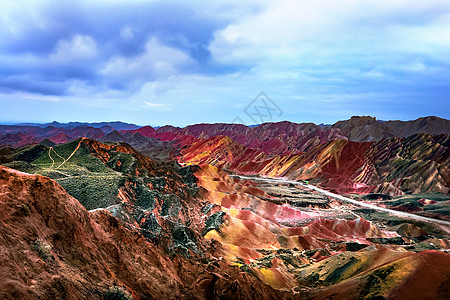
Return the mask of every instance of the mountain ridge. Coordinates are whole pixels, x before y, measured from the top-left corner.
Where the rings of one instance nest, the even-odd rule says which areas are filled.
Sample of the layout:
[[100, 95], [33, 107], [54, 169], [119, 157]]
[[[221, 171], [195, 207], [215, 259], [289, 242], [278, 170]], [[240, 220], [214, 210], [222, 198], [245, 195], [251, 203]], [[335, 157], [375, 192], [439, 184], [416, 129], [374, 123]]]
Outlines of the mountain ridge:
[[[361, 210], [354, 206], [295, 185], [271, 184], [229, 176], [226, 169], [252, 174], [297, 176], [305, 170], [314, 176], [310, 183], [322, 183], [338, 189], [345, 179], [349, 184], [369, 182], [386, 173], [401, 176], [410, 169], [421, 176], [410, 181], [426, 185], [435, 169], [447, 165], [449, 135], [417, 134], [407, 138], [394, 138], [362, 143], [341, 139], [328, 141], [301, 153], [280, 155], [244, 146], [228, 136], [198, 137], [167, 132], [160, 135], [177, 139], [168, 142], [145, 136], [137, 131], [113, 131], [108, 137], [135, 142], [137, 146], [158, 152], [178, 150], [161, 163], [123, 141], [104, 142], [84, 137], [59, 145], [50, 143], [31, 145], [16, 149], [9, 147], [0, 148], [0, 209], [0, 237], [7, 237], [0, 245], [4, 263], [0, 268], [0, 294], [34, 298], [64, 295], [74, 298], [104, 299], [109, 291], [120, 289], [122, 294], [144, 299], [159, 295], [168, 298], [207, 299], [276, 299], [320, 299], [334, 295], [335, 299], [348, 299], [348, 295], [355, 295], [355, 299], [368, 299], [379, 296], [391, 299], [405, 299], [421, 290], [432, 298], [445, 298], [448, 269], [450, 265], [448, 230], [434, 223], [426, 224]], [[447, 199], [435, 197], [413, 199], [409, 203], [395, 197], [389, 205], [433, 217], [445, 219], [448, 211]], [[268, 136], [280, 134], [276, 125], [268, 125]], [[361, 164], [379, 166], [377, 173]], [[375, 198], [377, 205], [387, 203]], [[179, 164], [173, 157], [190, 165]], [[387, 280], [378, 280], [381, 273]], [[316, 133], [313, 128], [305, 135]], [[281, 132], [295, 132], [292, 128]], [[424, 274], [432, 274], [425, 281]]]

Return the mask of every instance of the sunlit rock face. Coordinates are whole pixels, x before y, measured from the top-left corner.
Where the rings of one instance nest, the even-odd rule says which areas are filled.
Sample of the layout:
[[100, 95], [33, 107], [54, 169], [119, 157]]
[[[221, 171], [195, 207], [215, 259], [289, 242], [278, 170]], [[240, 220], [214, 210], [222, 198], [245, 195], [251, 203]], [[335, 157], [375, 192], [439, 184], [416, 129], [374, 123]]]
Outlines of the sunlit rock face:
[[[205, 238], [217, 241], [222, 245], [223, 253], [226, 260], [255, 275], [262, 281], [276, 289], [283, 290], [293, 290], [300, 295], [320, 299], [333, 296], [339, 299], [363, 299], [378, 296], [395, 299], [412, 296], [407, 286], [414, 283], [417, 293], [421, 287], [430, 295], [438, 297], [448, 293], [445, 286], [450, 260], [450, 255], [437, 251], [427, 251], [416, 253], [406, 251], [403, 245], [408, 243], [408, 237], [424, 235], [422, 230], [409, 224], [397, 227], [397, 232], [381, 229], [375, 224], [355, 215], [348, 214], [348, 209], [331, 199], [326, 199], [328, 205], [317, 206], [319, 196], [304, 188], [288, 186], [271, 186], [246, 180], [232, 179], [224, 172], [210, 165], [202, 165], [200, 170], [195, 173], [199, 186], [206, 188], [205, 199], [223, 212], [220, 218], [222, 223], [206, 232]], [[433, 271], [433, 278], [439, 278], [437, 282], [428, 283], [420, 280], [420, 275], [432, 270], [434, 265], [438, 268]], [[302, 201], [308, 203], [309, 209], [302, 205]], [[442, 243], [449, 243], [445, 238]], [[317, 201], [311, 202], [311, 197]]]
[[422, 192], [440, 192], [445, 194], [449, 192], [450, 174], [448, 167], [450, 156], [450, 150], [448, 146], [450, 135], [433, 136], [426, 134], [416, 134], [407, 138], [390, 138], [375, 142], [359, 143], [341, 139], [322, 144], [309, 151], [291, 155], [278, 156], [274, 157], [258, 149], [248, 148], [234, 141], [230, 138], [221, 136], [199, 141], [181, 150], [180, 161], [195, 164], [208, 164], [245, 174], [256, 174], [300, 180], [312, 180], [319, 185], [340, 193], [385, 193], [397, 196], [401, 195], [405, 192], [417, 193]]

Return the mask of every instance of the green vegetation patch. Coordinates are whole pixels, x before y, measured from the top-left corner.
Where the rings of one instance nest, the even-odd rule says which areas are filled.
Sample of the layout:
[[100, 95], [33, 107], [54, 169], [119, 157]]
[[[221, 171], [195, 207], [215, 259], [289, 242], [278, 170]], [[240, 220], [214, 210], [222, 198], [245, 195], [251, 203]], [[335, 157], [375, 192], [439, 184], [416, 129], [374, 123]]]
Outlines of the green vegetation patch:
[[[56, 146], [50, 151], [43, 153], [31, 163], [37, 166], [44, 170], [65, 170], [71, 173], [83, 168], [86, 172], [106, 173], [113, 173], [114, 171], [109, 168], [103, 163], [101, 159], [92, 155], [90, 149], [82, 143], [81, 144], [77, 151], [75, 151], [79, 143], [79, 139], [74, 141]], [[70, 174], [74, 176], [79, 174]], [[67, 161], [63, 164], [66, 159]]]
[[54, 259], [53, 255], [51, 253], [51, 245], [49, 244], [45, 241], [40, 239], [36, 239], [33, 244], [33, 249], [37, 251], [40, 257], [45, 261], [50, 261]]
[[74, 176], [67, 178], [56, 180], [69, 194], [75, 198], [84, 206], [89, 210], [98, 208], [107, 207], [118, 203], [117, 197], [119, 186], [121, 179], [120, 175], [98, 175], [86, 175]]
[[21, 207], [21, 209], [25, 216], [29, 216], [31, 213], [30, 207], [26, 204], [22, 204]]
[[331, 284], [332, 284], [336, 283], [340, 281], [342, 276], [345, 272], [345, 271], [349, 269], [359, 262], [359, 261], [356, 257], [352, 256], [351, 256], [345, 264], [337, 268], [331, 272], [331, 274], [326, 277], [325, 282]]
[[14, 161], [19, 161], [30, 162], [41, 156], [44, 153], [48, 151], [48, 147], [41, 145], [29, 145], [16, 149], [9, 147], [4, 147], [0, 149], [0, 162], [2, 164]]
[[133, 297], [129, 291], [128, 293], [128, 290], [122, 287], [118, 286], [111, 286], [108, 290], [103, 293], [103, 296], [105, 300], [133, 300]]
[[24, 161], [12, 161], [14, 162], [7, 163], [3, 163], [2, 165], [13, 169], [28, 173], [33, 173], [39, 170], [39, 168], [37, 168], [29, 163]]
[[386, 279], [395, 269], [395, 265], [388, 265], [388, 266], [377, 269], [368, 276], [365, 284], [361, 291], [360, 299], [372, 299], [377, 296], [382, 297], [379, 293], [385, 283]]
[[132, 175], [135, 174], [136, 169], [139, 169], [139, 170], [142, 174], [140, 175], [145, 175], [146, 171], [144, 172], [144, 169], [140, 170], [139, 168], [139, 162], [134, 158], [132, 154], [128, 153], [118, 152], [120, 151], [115, 151], [110, 154], [111, 155], [107, 163], [108, 167], [109, 167], [114, 170], [120, 172], [124, 174]]

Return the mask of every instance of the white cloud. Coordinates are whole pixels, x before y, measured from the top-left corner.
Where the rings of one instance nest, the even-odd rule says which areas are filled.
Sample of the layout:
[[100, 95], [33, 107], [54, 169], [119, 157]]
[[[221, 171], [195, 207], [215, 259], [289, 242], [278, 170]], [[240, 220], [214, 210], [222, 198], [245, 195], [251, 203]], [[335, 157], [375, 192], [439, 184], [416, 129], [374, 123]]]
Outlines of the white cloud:
[[167, 111], [171, 110], [172, 103], [157, 103], [146, 101], [144, 101], [142, 102], [144, 106], [158, 111]]
[[171, 105], [168, 103], [156, 103], [148, 102], [144, 101], [143, 103], [147, 106], [152, 107], [163, 107]]
[[51, 55], [51, 59], [63, 62], [73, 60], [82, 60], [91, 59], [96, 57], [98, 53], [97, 45], [95, 40], [92, 37], [84, 35], [76, 35], [69, 40], [63, 40], [59, 41], [55, 48], [55, 51]]
[[248, 63], [257, 64], [263, 61], [271, 62], [289, 60], [292, 65], [303, 65], [316, 58], [333, 58], [337, 55], [350, 54], [376, 55], [378, 51], [404, 52], [408, 49], [414, 53], [429, 53], [440, 47], [450, 51], [450, 6], [447, 0], [420, 1], [416, 0], [377, 1], [373, 0], [362, 1], [352, 0], [332, 1], [328, 0], [306, 1], [295, 1], [281, 0], [279, 1], [265, 1], [265, 8], [246, 18], [237, 20], [215, 34], [215, 37], [209, 48], [217, 61], [224, 63]]
[[145, 52], [139, 56], [131, 57], [116, 56], [111, 58], [100, 72], [103, 76], [112, 77], [121, 77], [141, 79], [145, 78], [149, 80], [165, 77], [178, 73], [181, 68], [194, 64], [194, 60], [188, 55], [181, 50], [164, 45], [157, 38], [153, 37], [147, 41], [145, 48]]

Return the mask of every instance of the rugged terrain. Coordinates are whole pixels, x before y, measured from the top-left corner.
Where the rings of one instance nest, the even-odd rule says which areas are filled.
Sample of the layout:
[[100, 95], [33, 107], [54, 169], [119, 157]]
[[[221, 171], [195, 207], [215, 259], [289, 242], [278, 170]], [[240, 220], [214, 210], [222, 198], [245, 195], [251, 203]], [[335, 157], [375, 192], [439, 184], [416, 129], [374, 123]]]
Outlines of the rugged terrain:
[[[254, 277], [228, 264], [218, 256], [218, 246], [214, 242], [202, 239], [204, 227], [201, 210], [202, 203], [195, 196], [199, 192], [190, 167], [180, 167], [157, 164], [147, 157], [141, 155], [128, 145], [107, 145], [90, 139], [81, 139], [47, 151], [39, 151], [39, 155], [24, 166], [54, 178], [66, 186], [66, 190], [48, 177], [23, 173], [4, 167], [0, 169], [2, 248], [2, 279], [1, 284], [2, 298], [8, 299], [27, 298], [107, 298], [110, 290], [118, 289], [125, 295], [131, 294], [136, 298], [196, 298], [227, 297], [250, 298], [255, 295], [264, 298], [274, 298], [283, 295], [260, 282]], [[67, 158], [62, 166], [60, 161], [53, 161], [50, 152]], [[98, 208], [88, 211], [85, 207]], [[65, 190], [78, 198], [70, 196]], [[36, 151], [35, 146], [29, 151]]]
[[[208, 190], [208, 198], [225, 212], [223, 225], [208, 232], [204, 238], [219, 240], [224, 246], [227, 259], [252, 271], [263, 281], [275, 288], [288, 290], [293, 289], [303, 297], [312, 296], [317, 298], [332, 297], [340, 299], [370, 299], [375, 296], [393, 299], [410, 299], [415, 298], [408, 285], [412, 284], [416, 292], [429, 293], [430, 299], [441, 298], [449, 292], [446, 287], [449, 276], [449, 254], [434, 250], [447, 249], [450, 242], [448, 238], [450, 227], [437, 224], [428, 224], [391, 216], [372, 216], [372, 223], [365, 220], [358, 208], [300, 187], [287, 184], [269, 184], [259, 181], [232, 179], [222, 171], [210, 166], [205, 166], [195, 175], [199, 177], [199, 184]], [[433, 292], [429, 290], [429, 285], [421, 276], [432, 269], [436, 271], [432, 277], [441, 284]], [[435, 259], [442, 262], [441, 269], [435, 269], [430, 264]]]
[[[1, 127], [0, 147], [0, 228], [2, 265], [0, 270], [2, 298], [111, 299], [115, 297], [142, 299], [160, 298], [315, 299], [418, 299], [448, 299], [450, 295], [450, 229], [444, 221], [449, 220], [450, 152], [448, 121], [432, 117], [406, 122], [395, 121], [381, 122], [369, 117], [356, 118], [321, 127], [311, 123], [268, 123], [253, 127], [233, 124], [199, 124], [181, 128], [166, 126], [156, 129], [149, 126], [138, 128], [131, 124], [54, 124]], [[310, 188], [311, 184], [369, 205], [371, 209]], [[399, 214], [388, 214], [390, 209], [431, 219], [406, 218]], [[265, 181], [267, 177], [283, 178]]]

